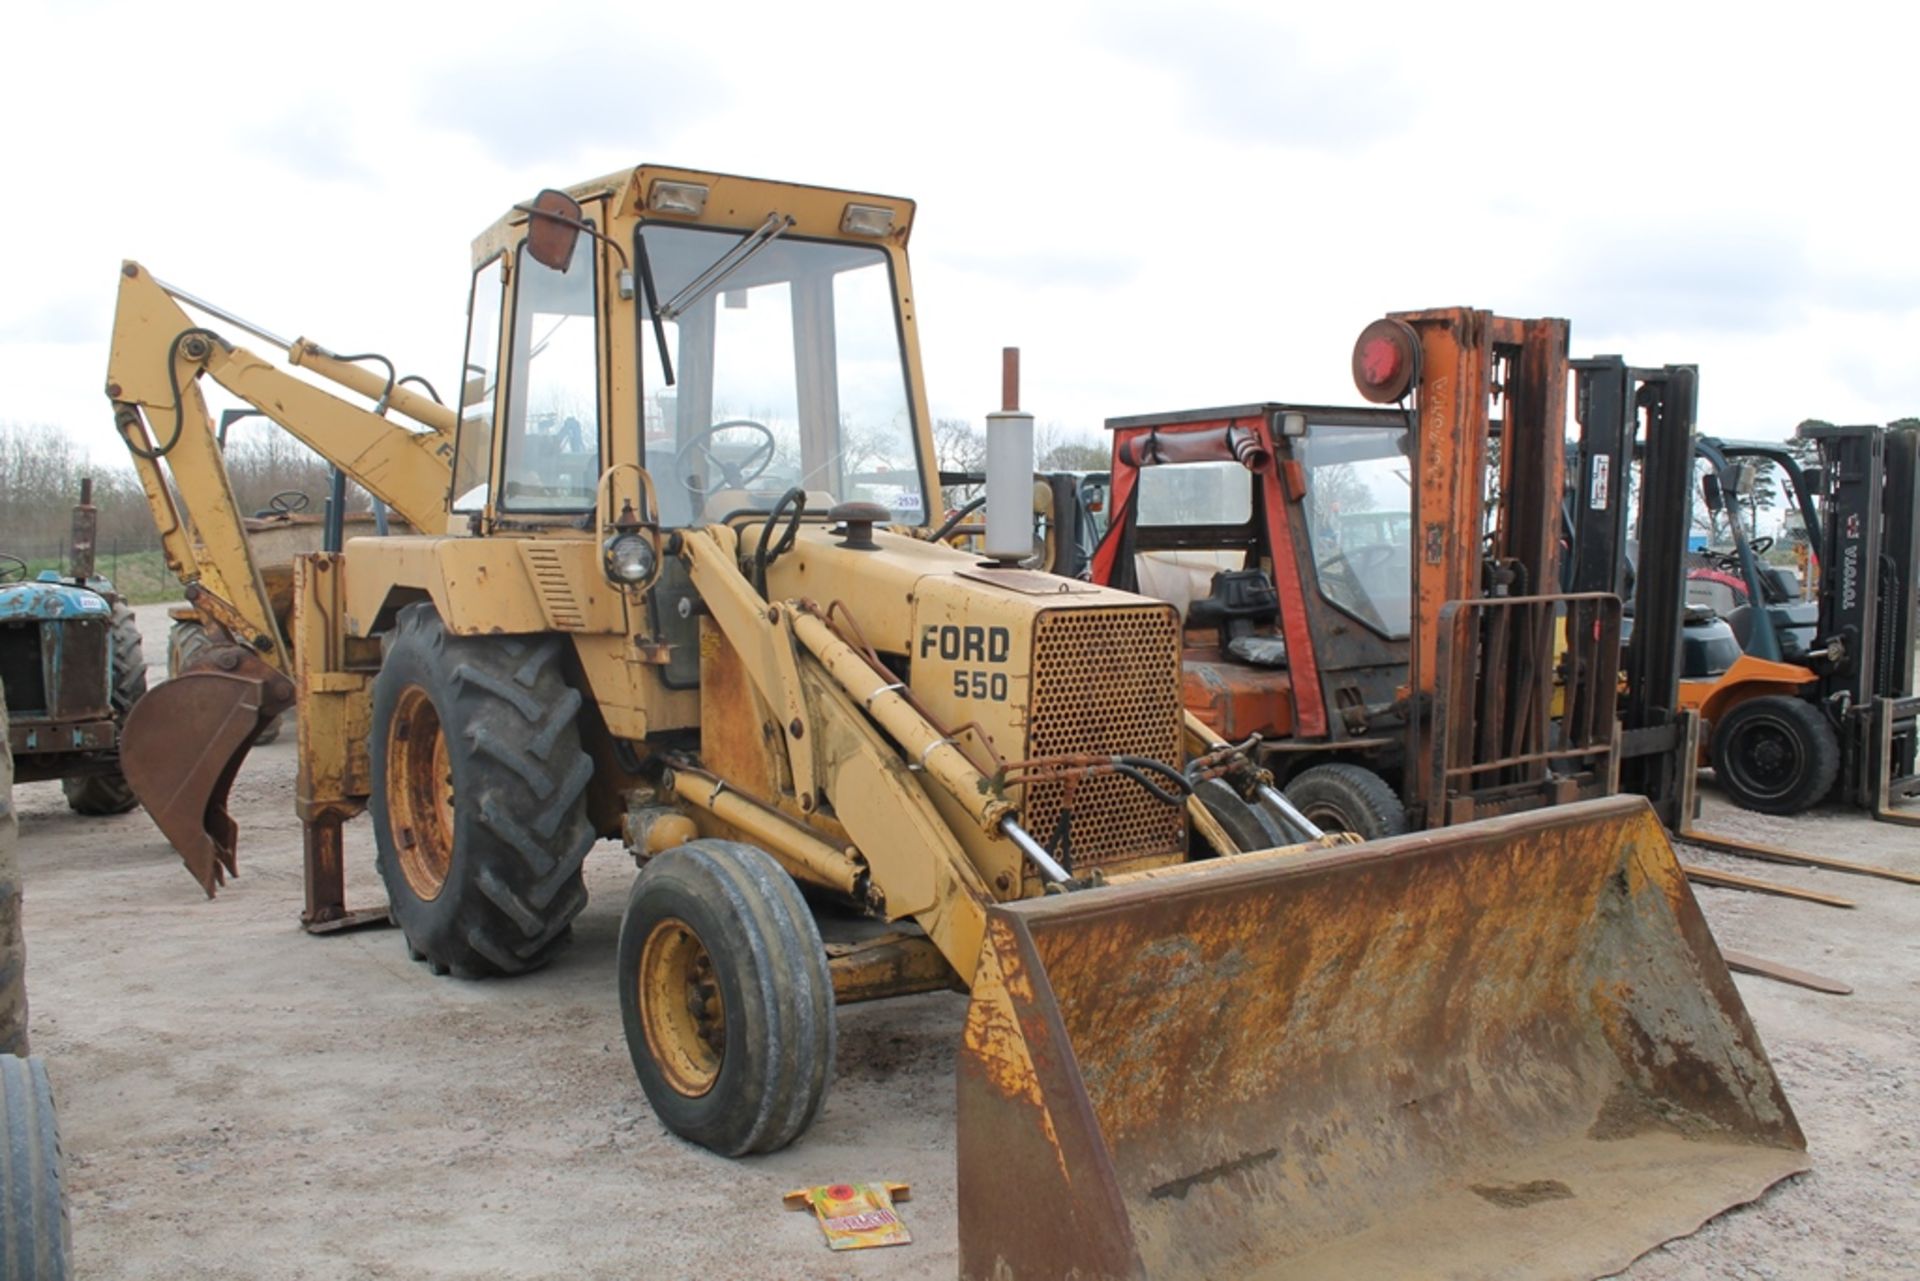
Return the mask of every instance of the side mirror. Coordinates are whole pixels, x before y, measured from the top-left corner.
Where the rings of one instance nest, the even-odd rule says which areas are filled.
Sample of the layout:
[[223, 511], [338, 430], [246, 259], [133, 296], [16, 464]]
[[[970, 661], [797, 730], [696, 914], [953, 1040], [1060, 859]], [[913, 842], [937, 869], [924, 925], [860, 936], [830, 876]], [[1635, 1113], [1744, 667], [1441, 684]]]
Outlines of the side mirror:
[[1802, 467], [1802, 478], [1807, 493], [1816, 496], [1823, 494], [1825, 489], [1825, 472], [1823, 467], [1816, 466]]
[[583, 211], [578, 202], [564, 193], [546, 188], [525, 208], [529, 215], [527, 250], [534, 261], [551, 270], [564, 273], [571, 264], [577, 242], [583, 227]]
[[1752, 460], [1739, 463], [1734, 476], [1735, 494], [1743, 498], [1753, 494], [1757, 478], [1757, 466]]
[[1721, 512], [1724, 508], [1724, 495], [1718, 476], [1711, 472], [1702, 475], [1701, 484], [1703, 500], [1707, 510], [1713, 513]]

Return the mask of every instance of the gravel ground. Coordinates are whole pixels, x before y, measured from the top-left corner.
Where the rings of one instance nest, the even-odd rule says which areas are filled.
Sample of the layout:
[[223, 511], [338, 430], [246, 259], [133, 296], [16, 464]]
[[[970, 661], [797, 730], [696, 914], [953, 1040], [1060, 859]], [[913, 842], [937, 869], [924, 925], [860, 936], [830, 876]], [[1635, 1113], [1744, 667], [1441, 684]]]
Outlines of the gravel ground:
[[[242, 877], [208, 903], [143, 813], [91, 821], [67, 813], [56, 783], [18, 787], [35, 1048], [48, 1058], [62, 1106], [80, 1276], [142, 1278], [949, 1277], [956, 1271], [952, 1075], [965, 999], [939, 994], [844, 1009], [836, 1082], [820, 1121], [799, 1146], [771, 1157], [725, 1162], [669, 1137], [653, 1119], [627, 1062], [609, 970], [631, 861], [607, 844], [586, 865], [592, 900], [576, 927], [577, 943], [541, 974], [505, 983], [433, 979], [389, 929], [318, 939], [300, 933], [299, 829], [291, 808], [296, 748], [291, 734], [251, 755], [232, 796], [242, 831]], [[1745, 976], [1738, 983], [1809, 1137], [1816, 1170], [1638, 1261], [1627, 1278], [1920, 1277], [1920, 1092], [1911, 1070], [1920, 1049], [1920, 887], [1687, 851], [1692, 860], [1855, 899], [1851, 912], [1714, 888], [1697, 892], [1724, 943], [1851, 982], [1856, 993], [1838, 998]], [[914, 1185], [904, 1215], [916, 1241], [905, 1248], [830, 1256], [809, 1216], [782, 1210], [779, 1195], [795, 1186], [846, 1179], [890, 1179]], [[1708, 801], [1708, 827], [1920, 872], [1920, 834], [1837, 810], [1783, 822]], [[349, 893], [365, 903], [380, 897], [365, 823], [348, 826]], [[149, 656], [164, 656], [164, 607], [145, 607]]]

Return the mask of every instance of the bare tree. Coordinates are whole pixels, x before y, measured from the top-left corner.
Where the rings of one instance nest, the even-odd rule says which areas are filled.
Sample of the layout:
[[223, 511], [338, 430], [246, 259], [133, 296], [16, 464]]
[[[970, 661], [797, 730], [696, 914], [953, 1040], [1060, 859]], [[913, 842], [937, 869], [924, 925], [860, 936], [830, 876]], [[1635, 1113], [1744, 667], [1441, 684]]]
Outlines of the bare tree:
[[979, 472], [984, 468], [986, 455], [985, 436], [970, 421], [962, 419], [937, 419], [934, 425], [934, 442], [937, 468], [945, 472]]
[[1035, 435], [1036, 466], [1038, 470], [1050, 472], [1089, 472], [1110, 470], [1111, 446], [1105, 435], [1067, 427], [1057, 422], [1050, 422], [1037, 427]]

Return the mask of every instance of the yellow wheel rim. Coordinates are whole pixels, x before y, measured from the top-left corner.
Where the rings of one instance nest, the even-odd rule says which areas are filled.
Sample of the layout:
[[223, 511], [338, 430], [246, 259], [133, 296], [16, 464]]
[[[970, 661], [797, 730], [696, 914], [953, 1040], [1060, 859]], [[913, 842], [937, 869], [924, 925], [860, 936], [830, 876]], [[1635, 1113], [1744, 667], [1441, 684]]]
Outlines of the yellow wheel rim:
[[444, 887], [453, 857], [454, 807], [451, 764], [442, 724], [427, 692], [419, 686], [408, 686], [401, 694], [387, 732], [387, 767], [384, 781], [390, 825], [400, 867], [410, 889], [424, 902], [436, 899]]
[[691, 928], [675, 918], [655, 923], [642, 946], [637, 973], [640, 1016], [651, 1056], [669, 1085], [679, 1094], [696, 1098], [710, 1091], [718, 1077], [725, 1049], [725, 1009], [709, 953]]

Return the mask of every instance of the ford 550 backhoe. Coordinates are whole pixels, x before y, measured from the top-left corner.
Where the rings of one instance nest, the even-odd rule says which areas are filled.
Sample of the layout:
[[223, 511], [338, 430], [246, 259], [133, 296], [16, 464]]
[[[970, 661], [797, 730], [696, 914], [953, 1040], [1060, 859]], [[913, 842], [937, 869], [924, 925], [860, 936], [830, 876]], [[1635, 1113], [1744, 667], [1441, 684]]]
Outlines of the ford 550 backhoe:
[[[1571, 1276], [1605, 1272], [1807, 1165], [1799, 1129], [1658, 824], [1639, 800], [1604, 800], [1381, 842], [1236, 840], [1230, 832], [1308, 835], [1253, 766], [1181, 713], [1179, 618], [1168, 605], [964, 553], [926, 537], [937, 480], [905, 249], [915, 210], [906, 200], [644, 166], [518, 205], [474, 242], [471, 316], [456, 406], [303, 341], [282, 344], [294, 362], [373, 404], [324, 390], [233, 345], [246, 324], [125, 266], [108, 390], [191, 601], [218, 642], [143, 702], [127, 736], [128, 777], [210, 892], [235, 856], [222, 799], [255, 730], [297, 694], [309, 927], [346, 923], [341, 824], [370, 809], [391, 918], [434, 972], [513, 975], [547, 961], [587, 899], [580, 867], [598, 838], [622, 838], [640, 862], [618, 942], [618, 992], [633, 1064], [656, 1113], [675, 1132], [725, 1155], [774, 1151], [816, 1118], [834, 1065], [834, 1004], [951, 985], [971, 992], [958, 1084], [961, 1271], [971, 1277], [1448, 1275]], [[206, 377], [262, 409], [423, 531], [300, 558], [290, 634], [279, 633], [253, 573], [198, 389]], [[802, 890], [892, 925], [852, 943], [825, 943]], [[1030, 456], [1005, 474], [1027, 504]]]

